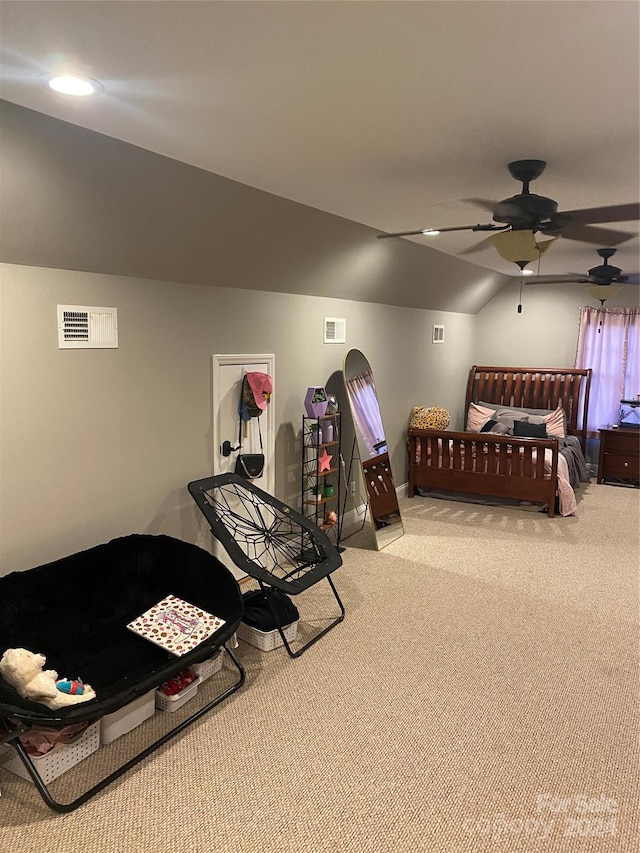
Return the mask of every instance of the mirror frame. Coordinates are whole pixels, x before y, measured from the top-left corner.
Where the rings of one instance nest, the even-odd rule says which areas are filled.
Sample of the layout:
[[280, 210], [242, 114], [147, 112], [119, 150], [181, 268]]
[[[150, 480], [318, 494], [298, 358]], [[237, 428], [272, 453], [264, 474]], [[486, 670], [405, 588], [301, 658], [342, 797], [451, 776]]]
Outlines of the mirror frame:
[[[356, 445], [367, 494], [368, 510], [367, 515], [374, 533], [377, 550], [380, 550], [405, 534], [390, 461], [377, 392], [371, 366], [361, 350], [351, 349], [345, 356], [343, 366], [343, 381], [352, 416]], [[363, 394], [368, 389], [373, 393], [369, 395], [370, 411], [370, 423], [375, 431], [366, 436], [366, 418], [354, 392], [353, 382], [359, 377], [363, 382]], [[374, 401], [377, 411], [373, 408]]]

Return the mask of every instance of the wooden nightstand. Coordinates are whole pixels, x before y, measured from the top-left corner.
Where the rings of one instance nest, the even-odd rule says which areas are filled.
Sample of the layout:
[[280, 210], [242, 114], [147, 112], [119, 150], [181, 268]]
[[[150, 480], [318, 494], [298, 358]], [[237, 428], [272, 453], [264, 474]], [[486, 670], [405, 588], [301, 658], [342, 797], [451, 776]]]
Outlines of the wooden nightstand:
[[640, 482], [640, 430], [628, 428], [618, 428], [604, 427], [599, 429], [600, 437], [600, 446], [597, 483], [602, 483], [606, 480], [627, 480], [634, 481], [637, 487]]

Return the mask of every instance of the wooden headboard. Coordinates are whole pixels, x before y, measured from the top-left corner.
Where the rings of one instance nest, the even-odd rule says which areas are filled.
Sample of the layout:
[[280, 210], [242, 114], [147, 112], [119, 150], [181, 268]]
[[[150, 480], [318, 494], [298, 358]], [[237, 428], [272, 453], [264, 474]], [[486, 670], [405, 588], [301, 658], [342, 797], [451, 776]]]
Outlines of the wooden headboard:
[[559, 406], [563, 408], [567, 417], [567, 433], [579, 438], [583, 450], [586, 454], [587, 417], [592, 369], [565, 368], [561, 369], [479, 366], [474, 365], [471, 369], [468, 382], [465, 406], [465, 416], [471, 402], [486, 402], [499, 404], [507, 408], [533, 408], [553, 410]]

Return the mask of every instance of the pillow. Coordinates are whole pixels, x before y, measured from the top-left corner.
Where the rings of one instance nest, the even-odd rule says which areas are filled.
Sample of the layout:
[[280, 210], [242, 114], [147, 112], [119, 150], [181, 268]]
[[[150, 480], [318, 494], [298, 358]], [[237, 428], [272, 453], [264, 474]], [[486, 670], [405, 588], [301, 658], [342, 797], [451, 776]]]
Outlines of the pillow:
[[450, 416], [448, 410], [438, 407], [428, 407], [418, 406], [413, 408], [409, 428], [426, 429], [447, 429], [450, 422]]
[[500, 408], [495, 412], [494, 416], [498, 422], [506, 424], [512, 431], [517, 420], [534, 424], [544, 424], [544, 420], [542, 416], [525, 413], [516, 409], [504, 408]]
[[561, 438], [565, 438], [565, 417], [563, 409], [559, 407], [555, 410], [551, 412], [547, 412], [544, 416], [531, 414], [520, 409], [498, 409], [493, 416], [501, 423], [506, 423], [512, 430], [515, 420], [525, 421], [531, 424], [542, 424], [546, 425], [547, 436]]
[[538, 424], [523, 420], [515, 420], [513, 426], [513, 436], [540, 438], [547, 438], [547, 428], [545, 423]]
[[489, 420], [485, 425], [482, 430], [483, 433], [487, 433], [503, 435], [513, 435], [512, 429], [505, 424], [493, 420]]
[[495, 412], [499, 410], [513, 412], [521, 419], [523, 414], [535, 416], [542, 416], [547, 426], [547, 435], [553, 437], [562, 438], [566, 437], [567, 427], [567, 421], [566, 414], [563, 408], [559, 406], [556, 410], [550, 411], [545, 409], [527, 408], [513, 408], [507, 409], [503, 408], [498, 404], [494, 404], [486, 402], [479, 402], [477, 405], [484, 408], [488, 408]]
[[480, 432], [484, 424], [491, 418], [495, 417], [495, 409], [490, 408], [471, 402], [469, 408], [467, 415], [467, 421], [466, 430], [470, 432]]
[[566, 438], [566, 415], [564, 411], [560, 406], [558, 408], [544, 417], [548, 436], [559, 438]]

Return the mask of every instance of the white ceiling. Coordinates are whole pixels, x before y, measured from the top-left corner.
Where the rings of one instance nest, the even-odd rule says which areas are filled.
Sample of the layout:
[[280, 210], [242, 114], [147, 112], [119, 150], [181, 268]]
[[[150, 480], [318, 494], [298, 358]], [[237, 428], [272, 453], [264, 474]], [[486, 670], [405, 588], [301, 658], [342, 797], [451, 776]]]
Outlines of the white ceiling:
[[[478, 197], [499, 200], [521, 191], [506, 169], [508, 161], [524, 158], [546, 159], [547, 169], [530, 190], [555, 199], [563, 210], [636, 202], [639, 197], [639, 3], [614, 0], [428, 2], [297, 0], [293, 2], [144, 2], [4, 2], [0, 4], [2, 42], [0, 95], [5, 99], [267, 191], [385, 231], [489, 222], [490, 215], [464, 199]], [[599, 261], [593, 245], [559, 239], [542, 260], [540, 273], [584, 272]], [[104, 92], [90, 100], [67, 99], [44, 86], [40, 75], [61, 70], [87, 74], [103, 82]], [[627, 272], [638, 272], [638, 221], [605, 225], [635, 234], [635, 238], [619, 247], [614, 263]], [[476, 244], [483, 235], [463, 232], [419, 239], [444, 252], [459, 254]], [[507, 274], [517, 272], [491, 246], [464, 259]]]

